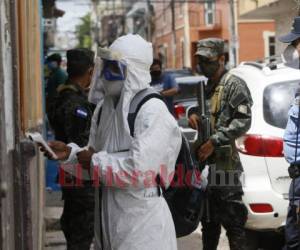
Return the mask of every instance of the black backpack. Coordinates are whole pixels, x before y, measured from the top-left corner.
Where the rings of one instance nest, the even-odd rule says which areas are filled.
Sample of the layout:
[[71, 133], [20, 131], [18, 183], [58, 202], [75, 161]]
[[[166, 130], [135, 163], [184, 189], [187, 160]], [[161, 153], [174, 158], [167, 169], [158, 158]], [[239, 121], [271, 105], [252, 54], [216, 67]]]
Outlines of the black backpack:
[[[194, 163], [191, 155], [189, 143], [185, 136], [182, 133], [182, 143], [179, 155], [178, 155], [175, 168], [175, 174], [169, 187], [166, 189], [159, 175], [156, 179], [159, 188], [157, 189], [163, 191], [163, 195], [166, 200], [172, 215], [175, 227], [177, 238], [185, 236], [195, 231], [198, 226], [203, 214], [205, 196], [205, 192], [200, 188], [201, 184], [196, 187], [193, 183], [192, 177], [199, 177], [200, 172]], [[135, 120], [140, 109], [148, 100], [155, 98], [163, 100], [162, 96], [152, 88], [148, 88], [137, 93], [131, 102], [128, 116], [128, 120], [131, 136], [134, 136], [134, 126]], [[98, 125], [100, 121], [101, 108], [98, 115]]]

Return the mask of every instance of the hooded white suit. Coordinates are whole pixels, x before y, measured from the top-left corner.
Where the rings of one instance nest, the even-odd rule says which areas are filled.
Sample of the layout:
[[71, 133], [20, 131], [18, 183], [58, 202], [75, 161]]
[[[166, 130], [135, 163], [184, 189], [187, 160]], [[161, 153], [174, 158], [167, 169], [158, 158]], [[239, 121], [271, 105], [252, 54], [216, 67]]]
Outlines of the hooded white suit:
[[[175, 120], [171, 115], [163, 101], [153, 98], [146, 102], [139, 111], [135, 121], [134, 137], [131, 137], [127, 118], [130, 103], [137, 92], [149, 87], [150, 77], [149, 70], [153, 59], [152, 50], [152, 45], [137, 35], [127, 35], [117, 39], [109, 48], [112, 52], [118, 52], [121, 56], [121, 61], [127, 65], [127, 75], [119, 102], [115, 108], [111, 97], [106, 96], [99, 102], [93, 118], [90, 134], [89, 146], [95, 149], [96, 153], [92, 157], [93, 167], [100, 169], [100, 175], [102, 195], [101, 208], [101, 214], [102, 234], [101, 230], [99, 212], [99, 202], [98, 195], [96, 195], [96, 204], [95, 231], [96, 249], [113, 250], [173, 250], [177, 249], [175, 230], [171, 214], [164, 198], [158, 195], [157, 187], [149, 187], [144, 182], [145, 176], [153, 178], [158, 174], [161, 166], [165, 167], [170, 174], [174, 170], [175, 164], [181, 145], [181, 136], [179, 128]], [[76, 162], [76, 153], [80, 150], [77, 145], [71, 144], [72, 152], [67, 162]], [[97, 119], [100, 107], [102, 108], [101, 119], [98, 127]], [[112, 181], [107, 180], [112, 177]], [[101, 240], [103, 244], [101, 249]]]

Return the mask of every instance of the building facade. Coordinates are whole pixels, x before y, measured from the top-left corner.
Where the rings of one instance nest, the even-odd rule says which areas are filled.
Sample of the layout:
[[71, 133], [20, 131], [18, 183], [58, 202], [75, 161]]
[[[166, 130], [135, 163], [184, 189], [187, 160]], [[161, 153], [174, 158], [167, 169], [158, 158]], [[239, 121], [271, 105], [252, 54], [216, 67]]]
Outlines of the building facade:
[[[227, 59], [229, 59], [229, 47], [231, 46], [230, 37], [230, 16], [228, 0], [217, 0], [205, 3], [177, 2], [172, 5], [172, 1], [167, 1], [155, 4], [155, 31], [153, 43], [154, 43], [156, 56], [162, 59], [166, 68], [175, 68], [190, 67], [195, 68], [196, 64], [194, 55], [196, 51], [198, 40], [210, 37], [216, 37], [224, 39], [226, 43], [227, 53]], [[271, 20], [241, 20], [237, 18], [237, 27], [238, 39], [237, 43], [238, 51], [238, 61], [256, 60], [264, 58], [268, 53], [265, 52], [266, 46], [264, 42], [264, 34], [271, 34], [274, 30], [274, 22]]]
[[126, 15], [132, 7], [137, 1], [136, 0], [128, 1], [119, 0], [109, 1], [92, 0], [92, 10], [91, 14], [92, 24], [92, 32], [93, 48], [96, 52], [97, 46], [108, 46], [117, 38], [127, 32], [126, 21]]

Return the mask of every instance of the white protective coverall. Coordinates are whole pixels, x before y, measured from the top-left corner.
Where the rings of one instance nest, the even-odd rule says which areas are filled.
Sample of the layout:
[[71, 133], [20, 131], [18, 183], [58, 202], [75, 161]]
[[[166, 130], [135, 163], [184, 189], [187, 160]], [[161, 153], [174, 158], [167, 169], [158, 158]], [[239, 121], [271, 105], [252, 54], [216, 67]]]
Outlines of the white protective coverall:
[[[135, 121], [134, 137], [130, 136], [127, 117], [130, 103], [135, 94], [144, 89], [149, 87], [150, 77], [149, 70], [153, 60], [153, 53], [152, 44], [147, 42], [138, 35], [127, 35], [117, 39], [110, 47], [111, 51], [118, 52], [121, 56], [121, 61], [127, 65], [127, 75], [119, 101], [115, 109], [112, 98], [106, 95], [99, 103], [94, 114], [90, 134], [89, 146], [95, 149], [96, 153], [92, 157], [93, 168], [98, 168], [100, 172], [101, 187], [102, 193], [101, 207], [99, 211], [99, 197], [96, 193], [95, 234], [96, 249], [113, 250], [177, 250], [177, 245], [174, 224], [167, 204], [164, 198], [158, 195], [158, 189], [153, 184], [150, 188], [145, 180], [154, 180], [159, 171], [160, 167], [164, 167], [170, 174], [174, 170], [176, 161], [181, 145], [181, 135], [179, 127], [162, 100], [154, 98], [146, 102], [139, 111]], [[76, 163], [76, 153], [81, 150], [74, 144], [68, 144], [73, 148], [67, 163]], [[102, 108], [101, 117], [99, 127], [97, 123], [98, 114], [100, 107]], [[113, 181], [106, 180], [112, 177]], [[101, 219], [98, 217], [101, 210]], [[98, 84], [102, 84], [100, 80]]]

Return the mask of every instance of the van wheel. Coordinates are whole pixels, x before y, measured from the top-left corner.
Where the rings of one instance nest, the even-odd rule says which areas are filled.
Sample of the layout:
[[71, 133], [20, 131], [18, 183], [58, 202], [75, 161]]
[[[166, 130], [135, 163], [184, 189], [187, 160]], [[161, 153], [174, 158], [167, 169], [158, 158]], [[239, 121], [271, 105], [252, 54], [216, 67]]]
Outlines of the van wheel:
[[284, 244], [284, 234], [281, 232], [269, 231], [263, 232], [251, 230], [246, 230], [246, 234], [247, 246], [246, 250], [280, 250], [283, 248]]
[[250, 230], [246, 230], [246, 250], [258, 250], [259, 244], [259, 236], [257, 232], [255, 231]]

